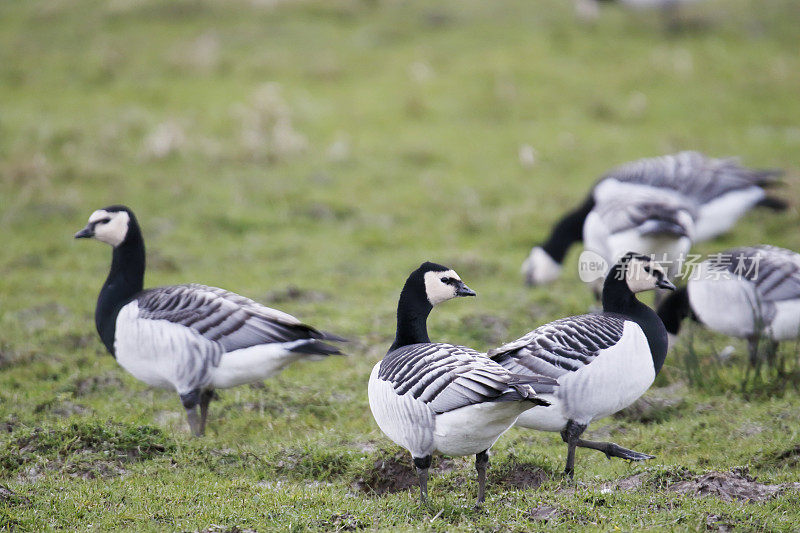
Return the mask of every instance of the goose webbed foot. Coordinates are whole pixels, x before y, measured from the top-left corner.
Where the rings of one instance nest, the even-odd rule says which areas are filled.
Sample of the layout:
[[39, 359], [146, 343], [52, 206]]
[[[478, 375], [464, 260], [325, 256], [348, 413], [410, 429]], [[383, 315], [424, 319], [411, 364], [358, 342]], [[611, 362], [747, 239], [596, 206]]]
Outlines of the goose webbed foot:
[[622, 447], [614, 443], [608, 442], [597, 442], [578, 439], [577, 446], [587, 448], [594, 449], [603, 452], [610, 459], [613, 457], [631, 461], [641, 461], [655, 458], [655, 456], [639, 452]]

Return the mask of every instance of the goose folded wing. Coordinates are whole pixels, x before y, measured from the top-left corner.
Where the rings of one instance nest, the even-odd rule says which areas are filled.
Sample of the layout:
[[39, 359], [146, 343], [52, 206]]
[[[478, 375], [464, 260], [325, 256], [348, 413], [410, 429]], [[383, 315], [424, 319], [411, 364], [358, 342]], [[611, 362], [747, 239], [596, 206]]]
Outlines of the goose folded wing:
[[609, 315], [590, 314], [561, 319], [542, 326], [515, 341], [489, 351], [488, 356], [503, 367], [516, 374], [535, 374], [557, 379], [564, 374], [577, 371], [589, 364], [600, 354], [601, 350], [614, 346], [622, 337], [625, 319]]
[[527, 399], [536, 401], [536, 392], [549, 392], [556, 385], [554, 380], [543, 376], [515, 375], [478, 352], [465, 347], [436, 343], [409, 345], [393, 351], [385, 357], [381, 365], [378, 378], [390, 383], [398, 395], [408, 394], [427, 405], [434, 413], [443, 413], [463, 407], [489, 402], [512, 401]]
[[220, 344], [227, 352], [262, 344], [283, 343], [306, 339], [322, 339], [328, 337], [317, 330], [300, 322], [293, 316], [264, 306], [242, 296], [217, 288], [194, 284], [158, 288], [145, 291], [138, 296], [139, 319], [164, 320], [190, 328], [207, 339]]
[[620, 182], [640, 184], [652, 187], [670, 189], [704, 204], [727, 193], [755, 186], [764, 187], [774, 184], [782, 173], [780, 170], [766, 169], [753, 169], [741, 166], [735, 158], [710, 158], [696, 151], [685, 151], [676, 154], [642, 159], [624, 164], [610, 171], [601, 180], [612, 179]]
[[764, 245], [760, 246], [736, 248], [714, 256], [710, 260], [715, 269], [723, 268], [733, 275], [751, 281], [763, 302], [773, 302], [796, 299], [800, 298], [800, 254], [778, 247]]

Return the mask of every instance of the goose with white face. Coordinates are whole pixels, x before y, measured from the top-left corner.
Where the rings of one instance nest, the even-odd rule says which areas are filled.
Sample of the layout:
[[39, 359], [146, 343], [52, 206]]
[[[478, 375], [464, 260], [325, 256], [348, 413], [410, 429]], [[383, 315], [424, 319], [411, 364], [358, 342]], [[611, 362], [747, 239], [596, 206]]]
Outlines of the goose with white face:
[[642, 255], [634, 255], [630, 260], [625, 271], [626, 282], [631, 291], [635, 293], [651, 290], [658, 288], [671, 290], [675, 290], [675, 286], [670, 282], [663, 268], [649, 257]]
[[455, 271], [451, 270], [445, 271], [429, 271], [424, 274], [424, 279], [426, 295], [428, 300], [432, 306], [457, 297], [476, 296], [476, 293], [463, 282]]
[[128, 213], [124, 211], [108, 211], [103, 208], [92, 213], [89, 218], [87, 226], [75, 234], [75, 238], [94, 238], [115, 247], [119, 246], [125, 239], [128, 233], [130, 217]]

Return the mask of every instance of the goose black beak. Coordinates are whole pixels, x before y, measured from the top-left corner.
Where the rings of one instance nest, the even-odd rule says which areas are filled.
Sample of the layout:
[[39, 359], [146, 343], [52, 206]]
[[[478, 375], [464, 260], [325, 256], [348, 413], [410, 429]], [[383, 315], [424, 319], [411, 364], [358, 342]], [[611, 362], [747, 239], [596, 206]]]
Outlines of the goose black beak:
[[471, 289], [462, 282], [461, 281], [457, 288], [456, 292], [456, 296], [462, 297], [471, 296], [476, 296], [476, 292]]
[[76, 233], [75, 233], [74, 237], [75, 239], [86, 238], [90, 238], [94, 236], [94, 232], [92, 227], [87, 225], [87, 226]]
[[656, 286], [663, 289], [672, 290], [676, 290], [676, 289], [675, 285], [665, 278], [659, 280], [656, 284]]

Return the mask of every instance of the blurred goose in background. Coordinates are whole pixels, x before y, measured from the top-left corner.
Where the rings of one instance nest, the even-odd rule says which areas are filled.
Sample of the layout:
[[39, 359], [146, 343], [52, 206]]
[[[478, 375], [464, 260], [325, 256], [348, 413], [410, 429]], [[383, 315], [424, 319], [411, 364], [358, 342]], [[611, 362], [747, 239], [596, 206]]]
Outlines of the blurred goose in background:
[[600, 11], [600, 4], [616, 4], [621, 5], [627, 8], [638, 10], [659, 10], [667, 28], [674, 29], [680, 27], [680, 7], [685, 4], [695, 3], [700, 0], [575, 0], [575, 12], [578, 18], [587, 22], [593, 22], [598, 19]]
[[773, 169], [761, 170], [741, 166], [735, 158], [710, 158], [698, 152], [687, 151], [671, 155], [638, 160], [617, 167], [598, 180], [583, 203], [555, 224], [547, 240], [533, 248], [522, 266], [523, 274], [528, 285], [540, 285], [555, 281], [560, 275], [564, 259], [572, 244], [582, 240], [585, 221], [597, 203], [609, 198], [617, 198], [630, 194], [641, 194], [659, 201], [668, 192], [682, 196], [687, 204], [695, 206], [693, 242], [706, 241], [727, 231], [748, 211], [757, 205], [779, 211], [788, 207], [785, 201], [767, 195], [766, 188], [776, 184], [783, 171]]
[[523, 413], [517, 420], [517, 426], [560, 433], [568, 448], [565, 473], [573, 478], [576, 446], [600, 450], [608, 456], [634, 461], [648, 460], [653, 456], [624, 448], [614, 443], [583, 440], [580, 436], [591, 422], [612, 414], [631, 404], [647, 391], [664, 363], [668, 346], [667, 333], [663, 324], [655, 312], [636, 298], [635, 293], [659, 288], [674, 289], [661, 267], [646, 256], [631, 252], [621, 258], [606, 276], [602, 295], [603, 313], [581, 315], [557, 320], [539, 327], [521, 338], [488, 352], [491, 358], [514, 374], [544, 375], [557, 380], [558, 384], [553, 393], [541, 395], [551, 405], [535, 407]]
[[748, 340], [751, 365], [756, 366], [759, 361], [758, 347], [760, 339], [765, 338], [768, 342], [766, 358], [774, 358], [779, 342], [800, 337], [800, 254], [787, 249], [766, 245], [733, 248], [712, 256], [697, 265], [689, 278], [687, 286], [676, 291], [662, 302], [657, 311], [670, 335], [676, 336], [684, 319], [690, 316], [712, 330], [731, 336]]
[[454, 298], [475, 295], [452, 269], [427, 261], [409, 276], [400, 295], [397, 311], [396, 338], [385, 357], [374, 366], [369, 379], [368, 392], [370, 408], [379, 427], [390, 439], [410, 452], [417, 471], [422, 504], [427, 501], [428, 472], [434, 452], [455, 456], [474, 455], [479, 484], [477, 505], [484, 503], [488, 451], [502, 433], [512, 426], [519, 414], [535, 405], [547, 405], [538, 394], [553, 391], [556, 380], [528, 372], [522, 376], [515, 375], [477, 351], [461, 346], [430, 341], [427, 330], [427, 317], [435, 305]]
[[691, 248], [694, 231], [696, 211], [693, 205], [677, 194], [666, 192], [656, 198], [651, 194], [641, 191], [623, 191], [599, 200], [584, 222], [583, 235], [585, 250], [599, 254], [608, 266], [594, 282], [594, 289], [599, 297], [602, 292], [605, 276], [610, 268], [631, 249], [656, 260], [670, 279], [674, 278], [680, 271], [683, 261]]
[[110, 272], [100, 292], [95, 313], [96, 328], [104, 345], [124, 369], [148, 385], [177, 391], [185, 409], [192, 432], [196, 437], [204, 434], [209, 405], [215, 388], [226, 388], [261, 380], [277, 374], [292, 362], [305, 359], [317, 359], [340, 353], [339, 349], [322, 341], [344, 341], [341, 337], [317, 330], [280, 311], [263, 306], [249, 299], [225, 290], [196, 284], [169, 286], [143, 290], [145, 266], [145, 249], [140, 227], [132, 211], [125, 206], [115, 205], [93, 212], [85, 228], [75, 234], [75, 238], [93, 238], [111, 245], [113, 249]]

